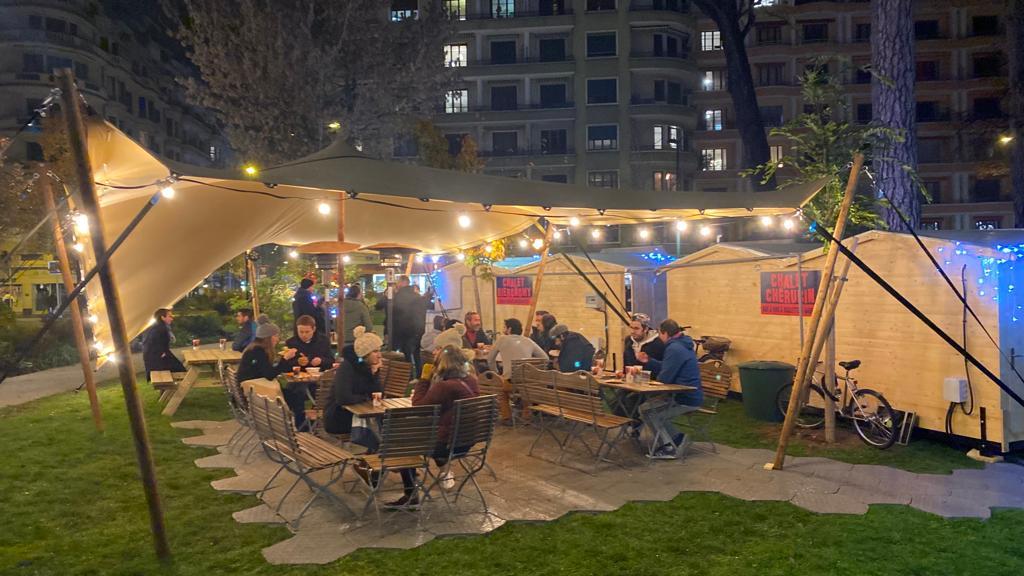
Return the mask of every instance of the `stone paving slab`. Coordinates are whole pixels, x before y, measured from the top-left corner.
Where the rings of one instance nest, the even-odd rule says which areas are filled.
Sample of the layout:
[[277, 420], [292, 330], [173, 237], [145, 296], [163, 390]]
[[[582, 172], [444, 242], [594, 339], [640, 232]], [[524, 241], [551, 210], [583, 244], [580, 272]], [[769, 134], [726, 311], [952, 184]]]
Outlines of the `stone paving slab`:
[[[266, 561], [275, 564], [327, 563], [361, 548], [412, 548], [439, 536], [484, 534], [512, 521], [551, 521], [573, 512], [613, 511], [629, 501], [666, 501], [685, 491], [714, 491], [745, 500], [786, 501], [815, 513], [865, 514], [870, 504], [902, 504], [947, 517], [989, 518], [992, 507], [1024, 507], [1024, 467], [1006, 464], [990, 465], [983, 470], [962, 470], [950, 475], [915, 474], [882, 466], [848, 464], [821, 458], [792, 458], [782, 471], [765, 471], [762, 466], [773, 458], [772, 451], [718, 446], [718, 453], [691, 450], [684, 461], [650, 461], [635, 454], [635, 445], [623, 443], [623, 466], [605, 463], [595, 466], [581, 446], [565, 458], [563, 467], [552, 462], [558, 450], [550, 438], [541, 443], [534, 458], [526, 455], [537, 428], [499, 429], [488, 458], [495, 476], [483, 471], [476, 477], [487, 503], [486, 513], [474, 488], [467, 486], [460, 501], [450, 509], [439, 499], [426, 505], [425, 519], [383, 511], [384, 526], [378, 525], [373, 510], [360, 522], [320, 497], [296, 526], [295, 521], [312, 492], [302, 483], [285, 496], [295, 477], [284, 472], [261, 496], [262, 503], [233, 514], [238, 522], [288, 523], [294, 536], [262, 550]], [[210, 483], [216, 490], [254, 494], [278, 468], [260, 450], [244, 463], [245, 447], [218, 447], [218, 454], [195, 460], [199, 467], [231, 467], [237, 475]], [[199, 430], [203, 433], [183, 440], [191, 444], [226, 442], [236, 428], [234, 423], [180, 422], [176, 427]], [[360, 511], [366, 499], [359, 482], [348, 472], [343, 484], [336, 484], [332, 492], [353, 510]], [[390, 478], [383, 502], [400, 495], [400, 483]], [[322, 470], [316, 477], [324, 481], [330, 472]]]

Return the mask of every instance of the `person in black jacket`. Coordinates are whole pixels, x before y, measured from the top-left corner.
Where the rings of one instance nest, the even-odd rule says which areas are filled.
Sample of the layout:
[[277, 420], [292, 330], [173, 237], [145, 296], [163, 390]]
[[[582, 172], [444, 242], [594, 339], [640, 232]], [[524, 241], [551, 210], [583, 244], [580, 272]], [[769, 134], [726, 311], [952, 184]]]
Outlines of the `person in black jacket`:
[[170, 349], [170, 345], [174, 342], [174, 336], [169, 327], [173, 321], [173, 314], [170, 309], [160, 308], [154, 314], [154, 323], [145, 332], [143, 336], [143, 355], [144, 365], [147, 375], [153, 371], [185, 372], [186, 368]]
[[[349, 434], [352, 429], [352, 414], [344, 406], [370, 401], [374, 392], [383, 392], [383, 386], [380, 380], [379, 372], [382, 362], [380, 351], [383, 342], [374, 332], [366, 332], [364, 326], [357, 326], [353, 331], [355, 338], [354, 343], [344, 347], [342, 351], [342, 363], [336, 372], [331, 395], [324, 413], [325, 430], [332, 434]], [[376, 445], [367, 447], [375, 450]]]
[[[287, 372], [298, 366], [303, 369], [311, 367], [327, 370], [333, 366], [334, 358], [328, 338], [317, 331], [317, 324], [314, 318], [307, 315], [299, 317], [296, 322], [297, 335], [288, 339], [285, 344], [287, 348], [296, 350], [296, 354], [291, 360], [281, 360], [282, 371]], [[307, 397], [308, 383], [304, 382], [292, 382], [282, 390], [284, 399], [295, 416], [296, 427], [299, 431], [305, 428], [305, 406]]]
[[578, 333], [569, 331], [568, 327], [562, 323], [552, 328], [550, 334], [559, 353], [557, 360], [559, 372], [574, 372], [580, 370], [590, 371], [592, 367], [595, 351], [594, 347], [585, 337]]
[[299, 287], [294, 294], [292, 304], [293, 316], [295, 320], [305, 315], [315, 318], [320, 314], [311, 288], [314, 284], [314, 280], [307, 278], [303, 278], [300, 282]]
[[558, 323], [555, 317], [546, 311], [538, 311], [535, 316], [534, 325], [532, 330], [531, 339], [546, 352], [550, 352], [554, 346], [554, 342], [550, 336], [550, 332]]
[[293, 347], [282, 351], [280, 361], [275, 349], [280, 340], [280, 329], [268, 320], [264, 323], [260, 323], [256, 331], [256, 337], [243, 353], [237, 372], [237, 381], [241, 383], [247, 380], [262, 378], [269, 380], [273, 380], [287, 369], [287, 362], [294, 358], [297, 352]]
[[239, 352], [243, 352], [254, 339], [257, 324], [253, 317], [254, 313], [251, 308], [242, 308], [237, 311], [236, 316], [236, 320], [239, 325], [239, 330], [234, 339], [232, 346], [232, 350]]
[[391, 326], [393, 333], [391, 342], [393, 348], [402, 352], [408, 361], [413, 364], [417, 374], [421, 368], [419, 356], [420, 341], [425, 331], [425, 320], [432, 293], [428, 291], [427, 295], [420, 295], [411, 287], [409, 277], [405, 275], [400, 275], [397, 280], [391, 312], [394, 316]]

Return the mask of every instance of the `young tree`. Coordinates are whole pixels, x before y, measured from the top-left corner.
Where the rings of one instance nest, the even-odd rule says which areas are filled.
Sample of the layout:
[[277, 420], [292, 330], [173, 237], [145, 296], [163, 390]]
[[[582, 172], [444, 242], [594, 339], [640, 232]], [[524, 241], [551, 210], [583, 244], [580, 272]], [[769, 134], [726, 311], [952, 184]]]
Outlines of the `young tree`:
[[413, 133], [418, 145], [420, 158], [423, 164], [430, 167], [477, 173], [482, 169], [485, 163], [478, 155], [478, 146], [474, 138], [468, 134], [462, 137], [458, 154], [451, 154], [448, 141], [440, 130], [431, 122], [427, 120], [417, 122]]
[[[719, 30], [727, 66], [726, 76], [727, 86], [735, 109], [736, 125], [741, 137], [744, 152], [742, 162], [742, 168], [752, 169], [770, 161], [770, 150], [763, 121], [761, 117], [745, 44], [745, 38], [755, 23], [756, 11], [762, 0], [692, 0], [708, 18], [714, 21]], [[756, 185], [762, 189], [774, 189], [774, 180], [770, 178], [764, 181], [758, 180]]]
[[453, 31], [439, 0], [428, 0], [416, 18], [390, 22], [386, 3], [373, 0], [164, 0], [170, 12], [180, 14], [181, 26], [176, 32], [202, 76], [198, 79], [182, 79], [193, 102], [216, 111], [233, 146], [245, 159], [270, 164], [300, 157], [327, 145], [329, 125], [337, 126], [338, 137], [361, 144], [363, 151], [373, 156], [387, 156], [392, 148], [390, 139], [417, 118], [432, 114], [452, 76], [443, 65], [443, 45]]
[[1008, 14], [1008, 47], [1006, 51], [1009, 59], [1009, 92], [1011, 133], [1005, 136], [1013, 139], [1003, 144], [1011, 147], [1011, 173], [1014, 202], [1015, 222], [1014, 227], [1024, 228], [1024, 0], [1010, 0]]
[[900, 210], [914, 228], [920, 226], [920, 205], [917, 186], [912, 176], [917, 164], [917, 146], [915, 128], [915, 52], [913, 6], [912, 0], [872, 0], [872, 103], [874, 120], [879, 126], [893, 130], [894, 136], [878, 144], [873, 161], [876, 184], [892, 201], [892, 207], [884, 209], [884, 219], [891, 231], [907, 231], [895, 211]]

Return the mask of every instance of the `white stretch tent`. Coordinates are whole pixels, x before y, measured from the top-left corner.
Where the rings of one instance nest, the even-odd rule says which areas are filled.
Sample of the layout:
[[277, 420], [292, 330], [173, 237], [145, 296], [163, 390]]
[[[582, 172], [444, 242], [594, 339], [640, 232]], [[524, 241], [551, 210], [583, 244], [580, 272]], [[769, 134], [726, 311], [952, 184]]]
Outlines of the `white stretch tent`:
[[[542, 216], [563, 225], [575, 217], [585, 224], [626, 224], [669, 220], [785, 214], [794, 212], [820, 190], [822, 181], [765, 193], [679, 193], [594, 188], [463, 173], [371, 159], [340, 142], [298, 161], [262, 169], [249, 178], [240, 170], [215, 170], [183, 165], [157, 158], [107, 122], [89, 122], [88, 147], [99, 194], [107, 242], [112, 242], [153, 195], [170, 184], [175, 192], [173, 199], [160, 201], [113, 256], [112, 267], [119, 287], [129, 335], [143, 330], [155, 309], [173, 304], [224, 262], [255, 246], [268, 243], [299, 245], [338, 240], [338, 204], [347, 193], [357, 195], [344, 201], [345, 241], [364, 247], [403, 246], [429, 253], [452, 252], [521, 232]], [[105, 318], [98, 281], [87, 289], [92, 313]], [[94, 331], [101, 352], [111, 350], [109, 332], [102, 323]], [[472, 220], [468, 228], [460, 227], [455, 216], [465, 214]], [[318, 213], [320, 201], [333, 207], [329, 215]], [[86, 268], [96, 264], [87, 249]]]

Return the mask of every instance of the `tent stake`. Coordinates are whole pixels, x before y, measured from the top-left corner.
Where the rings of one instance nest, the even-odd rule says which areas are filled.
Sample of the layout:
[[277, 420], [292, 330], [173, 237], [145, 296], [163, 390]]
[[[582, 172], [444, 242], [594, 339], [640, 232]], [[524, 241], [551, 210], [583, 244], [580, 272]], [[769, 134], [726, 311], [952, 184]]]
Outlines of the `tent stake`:
[[[107, 310], [111, 334], [118, 357], [117, 365], [140, 469], [142, 482], [148, 506], [152, 533], [157, 557], [162, 560], [170, 560], [170, 551], [158, 489], [155, 468], [144, 415], [138, 394], [131, 354], [119, 293], [111, 266], [102, 266], [98, 274]], [[104, 228], [87, 147], [86, 132], [80, 107], [80, 98], [72, 70], [64, 68], [56, 71], [57, 82], [62, 92], [62, 107], [67, 125], [70, 149], [81, 188], [81, 206], [90, 223], [90, 236], [97, 261], [103, 261], [107, 250], [104, 235]]]
[[[766, 468], [779, 470], [783, 468], [786, 451], [790, 437], [795, 426], [798, 402], [809, 379], [808, 374], [814, 375], [811, 354], [814, 346], [835, 268], [838, 252], [835, 246], [830, 245], [821, 277], [813, 311], [808, 328], [808, 333], [811, 337], [804, 342], [786, 416], [773, 463], [767, 464]], [[863, 165], [864, 158], [861, 153], [855, 154], [837, 219], [834, 234], [837, 243], [841, 242], [849, 213], [855, 194], [858, 177]]]
[[[73, 332], [85, 383], [95, 427], [98, 432], [103, 432], [104, 426], [88, 345], [85, 338], [83, 317], [78, 300], [70, 304]], [[46, 165], [39, 165], [40, 175], [39, 181], [40, 188], [47, 210], [51, 215], [54, 243], [63, 282], [67, 294], [71, 294], [75, 287], [63, 233], [54, 197], [50, 178], [46, 175]]]

